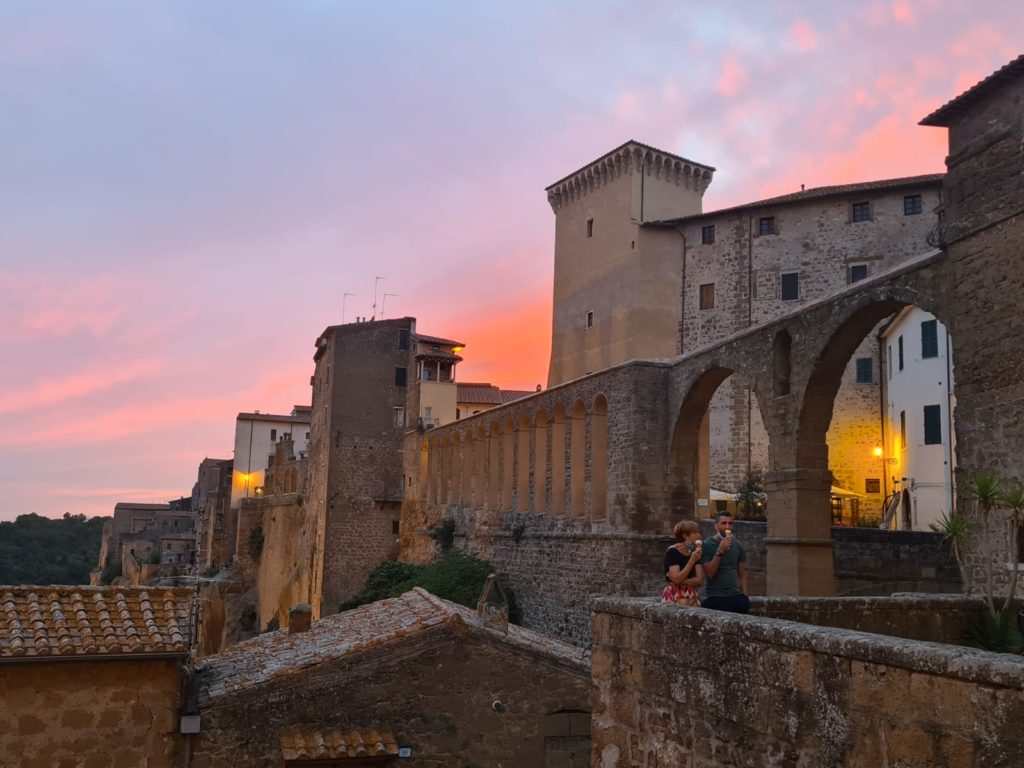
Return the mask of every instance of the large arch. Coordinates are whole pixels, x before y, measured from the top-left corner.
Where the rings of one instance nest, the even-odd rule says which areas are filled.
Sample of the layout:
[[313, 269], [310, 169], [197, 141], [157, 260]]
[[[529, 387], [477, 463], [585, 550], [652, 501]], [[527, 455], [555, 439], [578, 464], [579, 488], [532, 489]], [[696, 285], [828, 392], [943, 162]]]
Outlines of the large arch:
[[554, 410], [551, 428], [551, 511], [552, 515], [561, 515], [565, 513], [565, 499], [567, 464], [566, 457], [566, 418], [565, 409], [561, 404], [557, 404]]
[[548, 457], [548, 418], [545, 410], [541, 410], [536, 414], [534, 432], [534, 456], [533, 489], [534, 511], [538, 513], [544, 513], [548, 511], [548, 468], [550, 464]]

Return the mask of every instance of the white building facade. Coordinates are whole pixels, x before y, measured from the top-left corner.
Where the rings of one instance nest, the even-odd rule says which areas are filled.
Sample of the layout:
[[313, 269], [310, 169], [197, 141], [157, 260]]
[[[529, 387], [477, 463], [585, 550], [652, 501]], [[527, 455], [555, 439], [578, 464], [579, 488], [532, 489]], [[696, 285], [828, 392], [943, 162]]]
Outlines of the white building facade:
[[231, 507], [237, 510], [243, 498], [261, 495], [267, 466], [274, 453], [276, 443], [288, 436], [293, 440], [296, 458], [307, 456], [310, 434], [311, 412], [310, 406], [295, 406], [290, 415], [240, 412], [236, 419], [231, 497]]
[[953, 417], [955, 399], [953, 394], [954, 376], [951, 355], [951, 341], [946, 329], [933, 315], [916, 307], [907, 307], [882, 329], [880, 336], [884, 356], [885, 374], [883, 382], [884, 420], [884, 442], [879, 459], [884, 465], [888, 493], [899, 495], [899, 508], [892, 522], [893, 527], [905, 530], [925, 531], [953, 509], [955, 456]]

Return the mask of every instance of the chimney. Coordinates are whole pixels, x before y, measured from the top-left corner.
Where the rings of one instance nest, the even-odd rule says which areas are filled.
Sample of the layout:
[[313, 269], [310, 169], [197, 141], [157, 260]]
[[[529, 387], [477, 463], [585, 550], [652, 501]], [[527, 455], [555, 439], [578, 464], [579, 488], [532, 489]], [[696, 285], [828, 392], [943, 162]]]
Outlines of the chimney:
[[289, 634], [294, 634], [309, 631], [311, 624], [311, 617], [312, 611], [311, 606], [307, 603], [297, 603], [290, 608], [289, 613]]

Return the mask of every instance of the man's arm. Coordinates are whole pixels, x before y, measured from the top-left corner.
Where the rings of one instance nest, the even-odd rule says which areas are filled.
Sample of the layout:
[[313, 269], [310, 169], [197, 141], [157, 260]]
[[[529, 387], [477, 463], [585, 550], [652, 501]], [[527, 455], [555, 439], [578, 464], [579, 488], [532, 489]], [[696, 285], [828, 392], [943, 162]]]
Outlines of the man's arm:
[[747, 585], [747, 571], [745, 561], [740, 561], [737, 565], [737, 571], [739, 579], [740, 588], [744, 594], [748, 594]]
[[706, 562], [702, 563], [706, 579], [714, 579], [720, 566], [721, 560], [721, 549], [719, 548]]

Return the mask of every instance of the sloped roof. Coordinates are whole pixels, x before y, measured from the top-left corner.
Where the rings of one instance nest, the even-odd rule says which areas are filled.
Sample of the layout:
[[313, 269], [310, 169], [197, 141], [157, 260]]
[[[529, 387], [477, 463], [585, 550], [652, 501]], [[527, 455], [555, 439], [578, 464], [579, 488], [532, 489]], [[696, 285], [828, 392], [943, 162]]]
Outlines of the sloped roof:
[[387, 730], [350, 730], [333, 729], [325, 731], [317, 731], [313, 730], [284, 732], [280, 734], [282, 756], [286, 761], [295, 760], [326, 760], [354, 758], [397, 756], [399, 751], [397, 742], [392, 732]]
[[96, 657], [129, 654], [142, 656], [151, 654], [168, 655], [186, 654], [190, 631], [190, 604], [192, 590], [185, 588], [55, 586], [0, 586], [0, 660], [13, 661], [44, 657], [67, 658]]
[[131, 509], [147, 511], [171, 511], [170, 505], [165, 503], [147, 503], [125, 502], [117, 502], [115, 505], [115, 510], [120, 509]]
[[712, 171], [716, 171], [714, 167], [688, 159], [680, 155], [653, 146], [645, 143], [631, 139], [618, 146], [545, 187], [545, 191], [550, 190], [584, 170], [619, 152], [628, 147], [634, 146], [672, 158], [686, 164]]
[[426, 335], [417, 333], [415, 336], [416, 340], [423, 343], [432, 344], [451, 346], [465, 346], [463, 342], [445, 338]]
[[680, 223], [688, 222], [751, 209], [766, 208], [793, 203], [848, 195], [941, 183], [946, 174], [939, 173], [862, 182], [840, 185], [817, 187], [704, 213], [691, 215], [673, 219], [645, 222], [644, 226], [673, 226]]
[[298, 412], [293, 415], [289, 414], [276, 414], [249, 412], [239, 412], [236, 418], [238, 420], [244, 420], [262, 422], [306, 423], [311, 422], [311, 412]]
[[292, 634], [285, 630], [267, 633], [231, 646], [221, 653], [204, 659], [198, 667], [199, 699], [201, 703], [286, 676], [325, 662], [340, 660], [447, 625], [463, 627], [516, 648], [585, 670], [579, 648], [511, 624], [507, 635], [478, 625], [475, 612], [437, 597], [418, 587], [395, 598], [387, 599], [324, 618], [312, 624], [308, 631]]
[[537, 393], [535, 390], [500, 390], [502, 405]]
[[921, 120], [918, 124], [924, 126], [947, 127], [952, 119], [978, 101], [1007, 83], [1024, 76], [1024, 54], [1022, 54], [939, 108]]
[[503, 403], [501, 390], [497, 387], [493, 385], [485, 383], [458, 383], [457, 388], [457, 402], [501, 405]]

